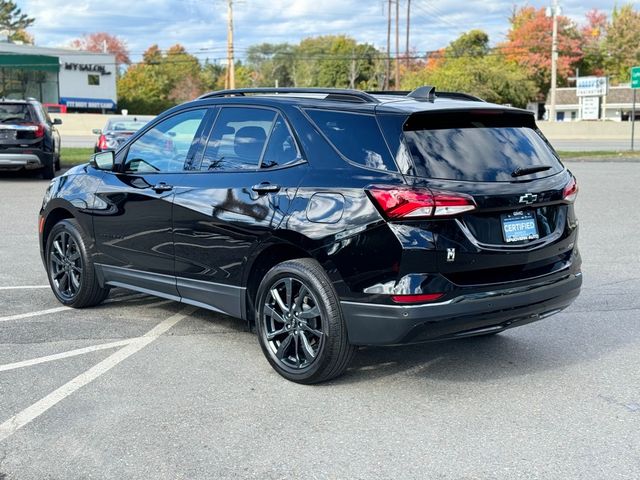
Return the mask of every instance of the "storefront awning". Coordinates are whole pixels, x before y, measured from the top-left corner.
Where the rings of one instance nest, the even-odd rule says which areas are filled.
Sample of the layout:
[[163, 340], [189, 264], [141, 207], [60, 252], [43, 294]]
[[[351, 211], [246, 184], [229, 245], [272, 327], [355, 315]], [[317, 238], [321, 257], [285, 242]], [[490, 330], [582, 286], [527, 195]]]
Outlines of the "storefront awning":
[[90, 98], [68, 97], [60, 97], [60, 103], [65, 105], [70, 108], [87, 109], [116, 109], [116, 103], [110, 99]]
[[0, 68], [11, 68], [27, 70], [47, 71], [52, 72], [58, 72], [60, 68], [59, 57], [40, 55], [29, 55], [6, 53], [0, 53]]

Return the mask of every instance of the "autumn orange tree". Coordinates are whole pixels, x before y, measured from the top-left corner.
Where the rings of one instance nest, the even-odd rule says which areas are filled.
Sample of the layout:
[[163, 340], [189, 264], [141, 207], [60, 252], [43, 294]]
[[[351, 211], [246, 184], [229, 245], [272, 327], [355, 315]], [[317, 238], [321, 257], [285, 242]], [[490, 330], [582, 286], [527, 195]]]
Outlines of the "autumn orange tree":
[[[507, 41], [498, 46], [507, 59], [517, 62], [527, 70], [531, 79], [536, 83], [539, 95], [543, 95], [550, 89], [551, 67], [552, 32], [552, 18], [546, 16], [545, 8], [536, 9], [530, 6], [515, 8], [510, 18], [511, 27], [507, 35]], [[584, 55], [582, 48], [582, 37], [577, 27], [568, 17], [560, 15], [558, 19], [558, 78], [560, 84], [574, 73]]]
[[116, 64], [121, 65], [127, 65], [131, 63], [128, 48], [126, 42], [118, 37], [105, 32], [95, 32], [97, 33], [86, 34], [79, 38], [72, 41], [70, 45], [72, 48], [94, 52], [106, 52], [115, 55]]

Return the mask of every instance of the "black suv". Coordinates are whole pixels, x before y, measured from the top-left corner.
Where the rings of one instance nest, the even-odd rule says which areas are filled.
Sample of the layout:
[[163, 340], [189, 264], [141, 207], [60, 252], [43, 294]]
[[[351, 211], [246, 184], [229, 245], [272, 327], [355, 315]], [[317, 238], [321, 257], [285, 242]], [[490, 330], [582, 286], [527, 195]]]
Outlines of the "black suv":
[[74, 168], [52, 182], [44, 197], [39, 227], [42, 256], [54, 294], [64, 304], [82, 308], [100, 303], [112, 287], [124, 287], [239, 317], [255, 326], [264, 355], [279, 374], [298, 383], [315, 383], [335, 377], [344, 371], [359, 345], [391, 345], [492, 334], [543, 318], [567, 307], [578, 295], [582, 280], [577, 245], [578, 223], [573, 210], [578, 186], [536, 126], [532, 112], [490, 104], [461, 93], [437, 93], [429, 86], [407, 94], [329, 89], [250, 89], [215, 92], [165, 112], [138, 132], [116, 152], [96, 153], [89, 164]]
[[55, 126], [63, 122], [59, 119], [51, 119], [40, 102], [34, 99], [20, 100], [0, 99], [0, 171], [40, 170], [42, 177], [46, 179], [52, 179], [60, 168], [60, 137]]

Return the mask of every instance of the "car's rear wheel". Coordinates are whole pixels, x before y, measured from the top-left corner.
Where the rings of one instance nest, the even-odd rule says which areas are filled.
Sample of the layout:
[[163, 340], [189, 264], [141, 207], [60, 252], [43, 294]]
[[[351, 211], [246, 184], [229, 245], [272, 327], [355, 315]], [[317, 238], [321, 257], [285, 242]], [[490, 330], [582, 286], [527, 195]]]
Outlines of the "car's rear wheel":
[[50, 163], [48, 163], [41, 169], [41, 173], [40, 174], [42, 178], [46, 180], [50, 180], [54, 178], [56, 170], [55, 166], [55, 162], [53, 158], [52, 158]]
[[294, 382], [309, 384], [325, 381], [341, 375], [347, 367], [357, 348], [349, 344], [346, 329], [337, 295], [323, 269], [314, 259], [297, 259], [283, 262], [271, 269], [262, 280], [258, 292], [256, 306], [256, 324], [259, 340], [264, 353], [271, 365], [280, 375]]
[[47, 239], [46, 254], [47, 271], [50, 284], [54, 294], [61, 303], [76, 308], [82, 308], [99, 304], [108, 296], [109, 288], [100, 286], [87, 246], [91, 244], [91, 240], [82, 232], [76, 220], [72, 219], [65, 219], [56, 224], [52, 229]]

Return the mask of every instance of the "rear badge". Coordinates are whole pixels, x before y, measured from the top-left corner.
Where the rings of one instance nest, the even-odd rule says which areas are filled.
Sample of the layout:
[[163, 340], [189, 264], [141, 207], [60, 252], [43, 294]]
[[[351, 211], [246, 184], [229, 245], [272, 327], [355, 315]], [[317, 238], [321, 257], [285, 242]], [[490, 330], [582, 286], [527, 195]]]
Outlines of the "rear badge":
[[524, 203], [522, 204], [530, 205], [537, 201], [538, 195], [536, 194], [528, 193], [519, 197], [519, 203]]
[[454, 248], [447, 248], [447, 262], [454, 262], [455, 260], [456, 253], [456, 249]]

